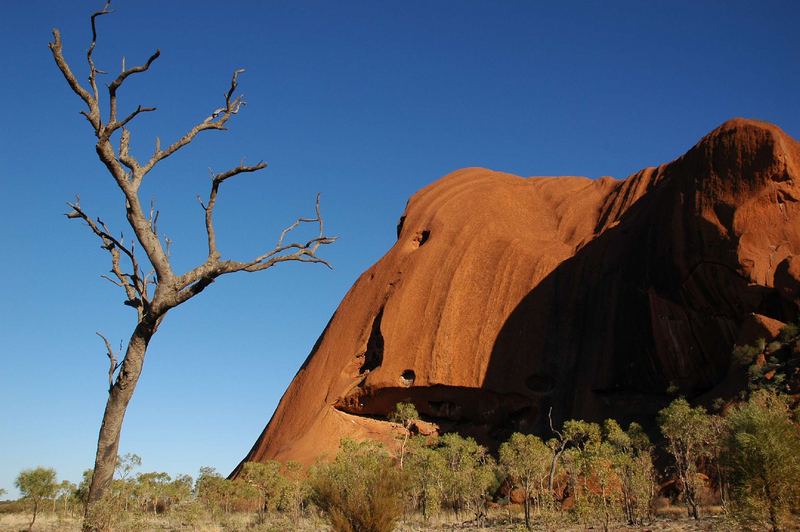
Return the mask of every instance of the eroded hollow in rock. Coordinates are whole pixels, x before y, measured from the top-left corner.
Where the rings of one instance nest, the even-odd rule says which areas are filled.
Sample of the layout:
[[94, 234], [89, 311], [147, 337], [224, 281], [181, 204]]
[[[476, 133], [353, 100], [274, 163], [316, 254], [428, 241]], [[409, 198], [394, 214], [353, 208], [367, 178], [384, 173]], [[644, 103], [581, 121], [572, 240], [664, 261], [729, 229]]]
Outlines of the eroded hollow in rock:
[[408, 369], [403, 371], [400, 377], [400, 384], [404, 386], [409, 387], [413, 385], [415, 380], [415, 373], [412, 369]]
[[358, 387], [346, 396], [339, 399], [334, 406], [338, 410], [354, 415], [386, 419], [400, 401], [413, 403], [423, 420], [434, 422], [445, 432], [454, 431], [477, 437], [497, 433], [506, 438], [515, 430], [528, 429], [538, 420], [539, 406], [535, 399], [515, 393], [502, 393], [484, 389], [441, 385], [432, 386], [396, 387], [374, 389]]
[[425, 244], [428, 240], [430, 236], [430, 230], [423, 230], [417, 233], [416, 233], [412, 241], [412, 248], [418, 248]]
[[533, 374], [528, 377], [525, 382], [527, 388], [533, 392], [540, 394], [548, 394], [552, 393], [554, 386], [553, 379], [542, 375]]
[[402, 215], [399, 220], [397, 224], [397, 237], [399, 240], [402, 230], [403, 226], [405, 222], [406, 216]]
[[383, 306], [374, 319], [372, 324], [371, 331], [363, 357], [363, 362], [359, 369], [359, 374], [363, 374], [368, 371], [371, 371], [377, 368], [383, 363], [384, 341], [381, 331], [381, 323], [384, 311]]

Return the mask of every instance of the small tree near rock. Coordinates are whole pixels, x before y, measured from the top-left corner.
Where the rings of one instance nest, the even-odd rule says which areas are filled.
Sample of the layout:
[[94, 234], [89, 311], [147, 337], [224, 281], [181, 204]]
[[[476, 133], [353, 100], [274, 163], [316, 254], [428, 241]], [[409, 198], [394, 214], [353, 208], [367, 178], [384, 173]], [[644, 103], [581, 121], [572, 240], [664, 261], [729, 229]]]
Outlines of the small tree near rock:
[[397, 423], [403, 427], [404, 433], [401, 442], [399, 457], [399, 468], [403, 470], [404, 459], [406, 451], [406, 446], [410, 435], [411, 423], [419, 418], [419, 414], [416, 408], [412, 403], [406, 402], [396, 403], [395, 410], [389, 416], [389, 421]]
[[501, 445], [499, 451], [500, 465], [512, 481], [512, 485], [520, 487], [524, 495], [524, 515], [526, 528], [531, 529], [531, 499], [536, 498], [540, 506], [546, 480], [548, 476], [551, 458], [551, 451], [543, 441], [537, 436], [514, 433], [509, 440]]
[[785, 398], [765, 389], [753, 394], [748, 401], [735, 406], [727, 415], [729, 426], [723, 454], [731, 479], [731, 494], [734, 517], [745, 526], [767, 527], [776, 532], [783, 528], [792, 510], [800, 507], [800, 430], [797, 425], [797, 420], [790, 409]]
[[15, 485], [18, 489], [24, 498], [32, 503], [32, 518], [27, 530], [31, 531], [35, 521], [42, 502], [55, 496], [58, 486], [56, 482], [56, 471], [51, 468], [38, 467], [33, 469], [27, 469], [20, 472], [15, 481]]
[[699, 466], [703, 460], [711, 456], [711, 442], [713, 438], [713, 432], [709, 417], [705, 409], [701, 406], [692, 408], [685, 398], [678, 398], [658, 413], [658, 422], [661, 431], [666, 441], [667, 450], [674, 460], [674, 465], [681, 489], [681, 493], [689, 515], [695, 519], [699, 519], [699, 505], [698, 496], [702, 483], [699, 474]]

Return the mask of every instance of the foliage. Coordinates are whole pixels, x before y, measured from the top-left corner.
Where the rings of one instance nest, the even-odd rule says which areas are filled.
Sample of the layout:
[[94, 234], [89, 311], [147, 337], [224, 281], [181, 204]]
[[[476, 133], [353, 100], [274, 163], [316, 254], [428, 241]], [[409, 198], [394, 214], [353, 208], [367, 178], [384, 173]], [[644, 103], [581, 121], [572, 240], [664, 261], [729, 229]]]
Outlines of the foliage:
[[29, 525], [29, 531], [33, 527], [41, 504], [43, 500], [53, 498], [58, 488], [56, 481], [56, 471], [50, 468], [38, 467], [31, 469], [27, 469], [20, 472], [15, 481], [15, 485], [25, 499], [31, 502], [32, 506], [32, 519]]
[[495, 468], [495, 462], [485, 447], [481, 446], [471, 437], [465, 438], [456, 433], [447, 433], [439, 439], [436, 449], [442, 456], [446, 465], [444, 499], [457, 514], [463, 511], [472, 511], [479, 522], [484, 519], [488, 492], [493, 492], [499, 484]]
[[787, 519], [789, 510], [800, 507], [800, 433], [786, 400], [770, 391], [763, 390], [754, 393], [747, 402], [735, 406], [727, 416], [730, 428], [725, 444], [725, 457], [730, 473], [732, 503], [735, 517], [743, 524], [766, 525], [778, 531]]
[[126, 454], [117, 458], [115, 469], [115, 474], [117, 478], [124, 480], [129, 479], [135, 469], [141, 466], [141, 457], [133, 453], [126, 453]]
[[416, 408], [412, 403], [406, 402], [401, 402], [396, 404], [393, 412], [388, 416], [389, 421], [397, 423], [401, 425], [403, 429], [403, 434], [401, 440], [399, 453], [399, 468], [403, 470], [406, 452], [406, 448], [410, 434], [411, 422], [419, 418], [419, 414]]
[[735, 346], [733, 352], [733, 359], [740, 365], [747, 367], [749, 391], [754, 391], [762, 389], [769, 389], [776, 393], [795, 393], [800, 390], [800, 357], [796, 357], [796, 345], [800, 337], [800, 324], [790, 323], [782, 327], [777, 338], [768, 343], [763, 338], [758, 340], [754, 345]]
[[657, 491], [656, 475], [652, 457], [652, 445], [649, 438], [640, 425], [636, 423], [630, 423], [627, 432], [623, 430], [615, 420], [609, 419], [604, 422], [603, 430], [605, 439], [613, 450], [612, 465], [618, 476], [620, 484], [622, 508], [628, 525], [644, 525], [652, 516], [652, 507]]
[[407, 476], [407, 485], [412, 501], [413, 507], [419, 509], [425, 520], [439, 513], [441, 509], [444, 493], [446, 489], [446, 481], [448, 473], [447, 464], [443, 455], [427, 443], [426, 439], [420, 435], [411, 439], [409, 450], [404, 471]]
[[296, 522], [303, 513], [310, 495], [310, 488], [305, 478], [305, 472], [301, 463], [290, 461], [285, 464], [283, 471], [283, 488], [280, 495], [280, 499], [279, 508], [283, 511], [288, 513], [292, 520]]
[[241, 479], [255, 488], [258, 492], [261, 498], [260, 508], [263, 513], [276, 509], [280, 499], [281, 495], [285, 489], [285, 480], [281, 474], [281, 470], [282, 466], [280, 462], [271, 460], [264, 463], [258, 462], [248, 462], [244, 464], [241, 475]]
[[573, 442], [573, 446], [566, 450], [564, 454], [565, 467], [569, 475], [571, 491], [573, 498], [573, 512], [579, 521], [588, 526], [601, 525], [607, 531], [610, 522], [617, 519], [621, 505], [621, 481], [614, 467], [614, 447], [603, 440], [600, 426], [595, 423], [575, 420], [565, 422], [562, 432]]
[[76, 497], [77, 485], [67, 480], [63, 480], [57, 487], [54, 500], [54, 508], [57, 501], [63, 509], [64, 514], [77, 502]]
[[395, 405], [394, 411], [390, 413], [389, 418], [390, 421], [400, 424], [407, 428], [409, 423], [414, 420], [419, 419], [419, 414], [414, 404], [407, 402], [400, 402]]
[[387, 532], [393, 529], [402, 512], [403, 483], [400, 471], [394, 467], [393, 461], [383, 447], [372, 441], [358, 442], [344, 439], [336, 458], [332, 463], [317, 465], [311, 475], [312, 500], [328, 519], [333, 529], [338, 532]]
[[86, 506], [88, 499], [89, 486], [90, 487], [93, 474], [93, 469], [87, 469], [83, 471], [81, 480], [79, 484], [75, 493], [75, 497], [78, 502], [81, 506]]
[[234, 502], [242, 492], [241, 486], [239, 481], [231, 481], [221, 476], [214, 468], [208, 467], [201, 467], [198, 477], [195, 484], [195, 492], [196, 496], [209, 510], [214, 516], [224, 513], [229, 513]]
[[702, 406], [692, 408], [684, 398], [678, 398], [658, 413], [658, 422], [661, 431], [666, 441], [666, 449], [673, 458], [675, 470], [680, 483], [681, 493], [689, 515], [697, 519], [699, 518], [699, 505], [698, 496], [702, 483], [700, 475], [700, 466], [703, 460], [711, 456], [711, 447], [714, 435], [709, 415]]
[[551, 450], [538, 436], [513, 433], [509, 440], [501, 445], [499, 451], [499, 457], [500, 465], [514, 486], [522, 489], [524, 497], [523, 501], [525, 522], [526, 528], [531, 529], [531, 500], [533, 499], [538, 513], [546, 505], [550, 495], [547, 486], [547, 479], [551, 464]]
[[[307, 509], [312, 502], [335, 531], [360, 532], [393, 530], [406, 508], [408, 517], [419, 511], [423, 520], [467, 517], [481, 527], [489, 504], [502, 480], [523, 498], [526, 527], [558, 529], [578, 524], [590, 528], [612, 529], [623, 524], [635, 527], [651, 525], [658, 488], [653, 460], [654, 446], [641, 426], [632, 422], [625, 430], [612, 418], [600, 424], [568, 419], [547, 443], [534, 435], [514, 434], [499, 447], [499, 465], [477, 441], [452, 433], [438, 437], [408, 436], [404, 469], [379, 443], [344, 440], [334, 462], [316, 465], [309, 473], [299, 463], [246, 463], [235, 480], [224, 479], [214, 468], [203, 467], [194, 483], [190, 476], [153, 472], [134, 474], [142, 459], [131, 454], [118, 458], [117, 475], [105, 496], [90, 507], [84, 524], [90, 528], [120, 531], [149, 529], [155, 523], [175, 529], [206, 529], [209, 518], [226, 530], [281, 530], [299, 528], [298, 522], [320, 529], [319, 514]], [[748, 401], [718, 409], [725, 414], [712, 415], [680, 398], [660, 411], [658, 418], [666, 449], [674, 461], [674, 479], [690, 515], [695, 517], [709, 492], [703, 485], [715, 486], [727, 513], [742, 528], [791, 528], [800, 499], [800, 432], [795, 399], [764, 389], [753, 391]], [[78, 486], [67, 481], [56, 484], [54, 471], [40, 468], [21, 472], [17, 482], [27, 504], [34, 503], [33, 525], [37, 511], [54, 511], [66, 516], [85, 502], [93, 471], [87, 470]], [[413, 420], [414, 412], [399, 405], [396, 421]], [[549, 487], [552, 471], [559, 471], [557, 488]]]

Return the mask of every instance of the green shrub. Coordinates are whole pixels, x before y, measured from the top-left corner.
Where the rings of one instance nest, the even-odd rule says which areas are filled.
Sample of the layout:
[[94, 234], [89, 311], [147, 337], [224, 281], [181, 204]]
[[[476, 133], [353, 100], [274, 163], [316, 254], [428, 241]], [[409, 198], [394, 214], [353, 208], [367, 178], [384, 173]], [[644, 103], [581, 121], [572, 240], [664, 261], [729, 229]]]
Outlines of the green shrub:
[[336, 459], [332, 463], [319, 465], [312, 471], [310, 481], [313, 503], [325, 514], [335, 532], [389, 532], [393, 529], [402, 512], [404, 485], [401, 474], [386, 451], [379, 444], [370, 441], [360, 442], [344, 439]]

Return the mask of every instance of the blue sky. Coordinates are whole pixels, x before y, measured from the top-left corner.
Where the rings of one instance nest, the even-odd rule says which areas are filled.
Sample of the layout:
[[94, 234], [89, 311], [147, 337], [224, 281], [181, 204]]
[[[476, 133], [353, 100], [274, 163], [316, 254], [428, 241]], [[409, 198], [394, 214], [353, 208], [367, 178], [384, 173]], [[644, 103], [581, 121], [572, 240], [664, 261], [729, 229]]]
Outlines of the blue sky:
[[[290, 264], [262, 273], [223, 278], [196, 299], [170, 313], [152, 343], [139, 386], [127, 414], [120, 451], [141, 454], [144, 470], [195, 473], [204, 464], [226, 473], [246, 454], [272, 413], [279, 398], [348, 288], [395, 240], [395, 225], [410, 194], [446, 173], [465, 166], [482, 166], [523, 175], [627, 176], [640, 168], [672, 160], [718, 124], [735, 115], [774, 121], [795, 137], [800, 136], [800, 32], [800, 4], [792, 1], [589, 2], [457, 1], [350, 2], [274, 1], [179, 2], [115, 0], [115, 14], [98, 19], [99, 38], [95, 56], [99, 67], [115, 74], [124, 55], [130, 65], [142, 61], [158, 46], [163, 53], [148, 73], [128, 81], [120, 98], [123, 109], [152, 104], [160, 109], [139, 119], [133, 128], [133, 152], [144, 159], [157, 136], [167, 143], [219, 106], [233, 68], [246, 67], [240, 86], [249, 104], [224, 133], [210, 132], [149, 176], [142, 197], [158, 201], [160, 229], [172, 238], [175, 266], [182, 270], [205, 258], [202, 217], [194, 196], [207, 193], [209, 170], [266, 160], [269, 169], [225, 183], [217, 213], [220, 246], [225, 257], [246, 258], [272, 246], [280, 229], [299, 215], [312, 213], [314, 194], [320, 192], [328, 228], [341, 239], [324, 253], [336, 269]], [[3, 77], [0, 92], [5, 117], [0, 133], [0, 177], [4, 198], [0, 276], [5, 283], [0, 311], [0, 486], [14, 494], [13, 479], [21, 469], [38, 465], [56, 467], [60, 477], [75, 480], [92, 464], [98, 426], [105, 401], [107, 360], [94, 331], [103, 331], [116, 345], [130, 334], [134, 317], [117, 288], [98, 277], [109, 269], [108, 259], [86, 227], [64, 218], [65, 202], [80, 193], [82, 207], [123, 231], [120, 195], [96, 158], [89, 126], [77, 113], [83, 108], [55, 67], [47, 47], [51, 27], [61, 28], [65, 52], [82, 80], [86, 77], [84, 54], [90, 35], [87, 15], [101, 7], [102, 1], [5, 1], [0, 25]]]

